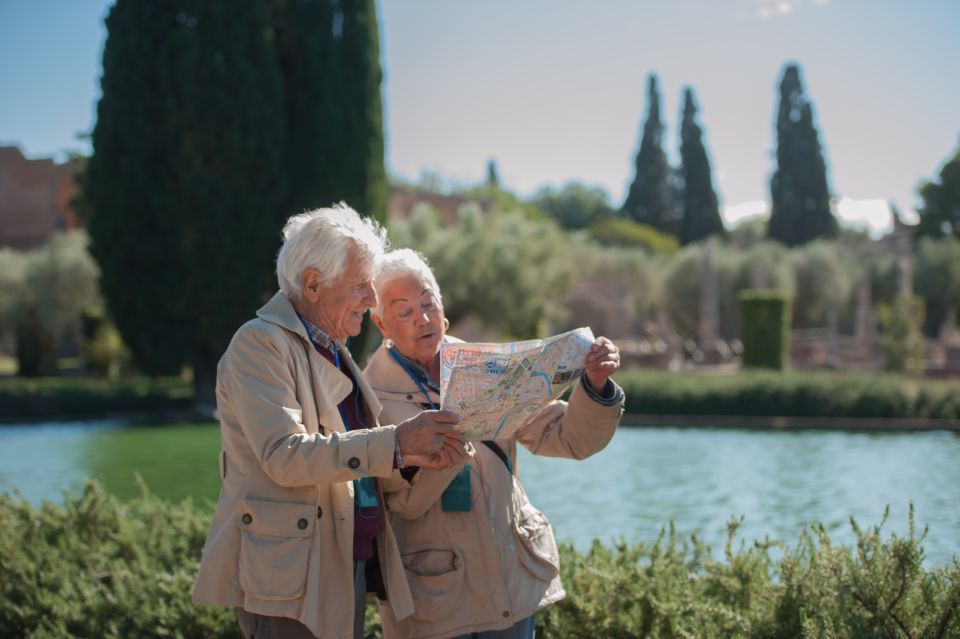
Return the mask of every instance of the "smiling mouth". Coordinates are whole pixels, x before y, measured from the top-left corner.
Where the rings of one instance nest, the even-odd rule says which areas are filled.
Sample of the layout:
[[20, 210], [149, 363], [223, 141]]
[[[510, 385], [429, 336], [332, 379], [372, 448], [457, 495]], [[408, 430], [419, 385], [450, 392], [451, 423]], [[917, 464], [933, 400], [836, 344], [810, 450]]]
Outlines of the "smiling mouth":
[[432, 338], [436, 336], [436, 332], [431, 332], [426, 334], [425, 334], [418, 337], [417, 339], [421, 339], [420, 340]]

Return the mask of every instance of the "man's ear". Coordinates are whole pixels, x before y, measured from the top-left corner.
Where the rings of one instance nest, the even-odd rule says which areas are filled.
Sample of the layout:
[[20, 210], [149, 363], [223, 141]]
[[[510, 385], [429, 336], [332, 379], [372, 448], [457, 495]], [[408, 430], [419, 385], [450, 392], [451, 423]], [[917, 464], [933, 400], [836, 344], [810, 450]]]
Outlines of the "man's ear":
[[320, 297], [323, 284], [318, 270], [314, 268], [307, 268], [302, 271], [300, 276], [302, 295], [304, 299], [311, 303], [316, 303]]

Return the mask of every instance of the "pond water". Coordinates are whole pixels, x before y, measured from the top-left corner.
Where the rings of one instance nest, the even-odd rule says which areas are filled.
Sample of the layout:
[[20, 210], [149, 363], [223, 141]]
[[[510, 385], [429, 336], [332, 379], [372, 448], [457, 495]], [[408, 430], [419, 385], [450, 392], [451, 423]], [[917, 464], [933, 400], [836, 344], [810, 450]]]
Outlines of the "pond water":
[[[744, 517], [737, 539], [748, 542], [770, 536], [794, 545], [808, 523], [822, 522], [835, 543], [851, 544], [856, 540], [848, 520], [852, 515], [862, 527], [878, 524], [887, 505], [891, 512], [883, 533], [906, 535], [908, 506], [913, 502], [919, 529], [930, 527], [924, 545], [928, 564], [945, 565], [960, 552], [960, 436], [945, 432], [885, 433], [622, 427], [606, 449], [583, 462], [537, 457], [521, 450], [518, 468], [530, 498], [551, 519], [559, 539], [586, 550], [592, 539], [653, 542], [671, 520], [683, 537], [693, 532], [712, 546], [716, 557], [722, 550], [730, 517]], [[0, 492], [16, 487], [30, 502], [61, 501], [63, 491], [78, 491], [86, 477], [99, 477], [111, 492], [125, 499], [138, 493], [135, 475], [140, 474], [151, 492], [176, 501], [190, 496], [198, 503], [210, 505], [217, 498], [219, 433], [214, 423], [137, 427], [101, 422], [0, 426]]]

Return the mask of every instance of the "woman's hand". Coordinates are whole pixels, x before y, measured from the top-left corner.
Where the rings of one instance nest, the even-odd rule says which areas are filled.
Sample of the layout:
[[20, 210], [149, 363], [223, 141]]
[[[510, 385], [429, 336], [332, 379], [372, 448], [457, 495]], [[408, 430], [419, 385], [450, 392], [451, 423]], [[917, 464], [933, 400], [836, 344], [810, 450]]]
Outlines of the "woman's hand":
[[596, 338], [587, 355], [585, 376], [592, 389], [599, 394], [603, 393], [607, 380], [620, 366], [620, 351], [608, 338], [602, 336]]

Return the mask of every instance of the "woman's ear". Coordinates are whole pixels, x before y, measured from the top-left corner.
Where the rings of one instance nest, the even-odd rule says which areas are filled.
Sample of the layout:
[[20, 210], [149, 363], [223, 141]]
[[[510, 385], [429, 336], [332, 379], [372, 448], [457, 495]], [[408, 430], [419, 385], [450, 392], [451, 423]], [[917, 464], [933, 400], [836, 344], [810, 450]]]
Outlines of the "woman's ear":
[[388, 335], [381, 317], [375, 314], [371, 309], [370, 314], [371, 319], [381, 333], [384, 339], [389, 339]]

